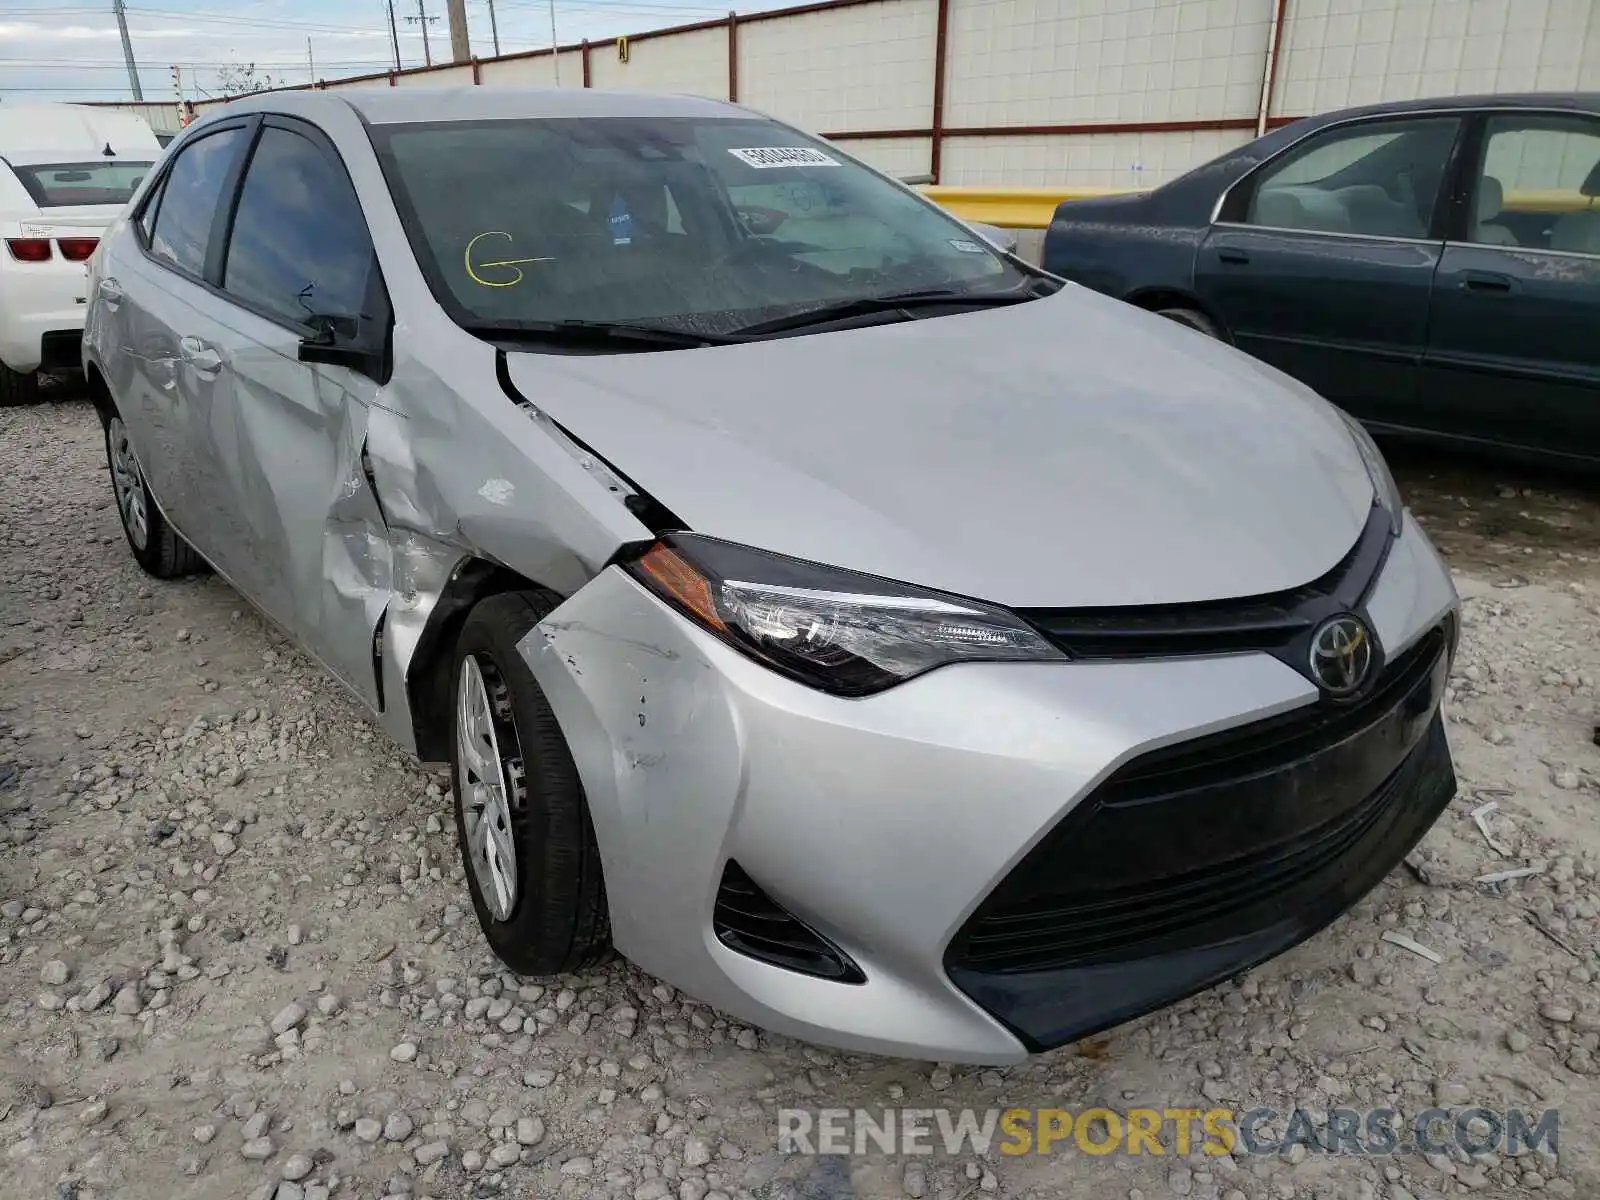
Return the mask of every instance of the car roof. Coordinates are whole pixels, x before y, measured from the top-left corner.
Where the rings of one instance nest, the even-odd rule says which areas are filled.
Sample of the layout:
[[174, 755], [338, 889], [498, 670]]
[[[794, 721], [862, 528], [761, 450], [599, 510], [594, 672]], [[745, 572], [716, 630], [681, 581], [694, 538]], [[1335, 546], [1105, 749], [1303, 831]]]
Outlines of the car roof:
[[242, 99], [206, 113], [208, 117], [248, 111], [274, 111], [312, 116], [336, 106], [353, 108], [369, 124], [544, 118], [619, 117], [730, 117], [755, 115], [748, 110], [730, 103], [685, 95], [591, 89], [521, 89], [473, 86], [445, 88], [393, 88], [378, 86], [337, 90], [264, 93]]
[[1551, 92], [1547, 93], [1520, 93], [1460, 95], [1378, 103], [1322, 113], [1306, 119], [1320, 124], [1335, 122], [1366, 115], [1403, 114], [1410, 112], [1501, 108], [1566, 109], [1574, 111], [1600, 113], [1600, 92]]

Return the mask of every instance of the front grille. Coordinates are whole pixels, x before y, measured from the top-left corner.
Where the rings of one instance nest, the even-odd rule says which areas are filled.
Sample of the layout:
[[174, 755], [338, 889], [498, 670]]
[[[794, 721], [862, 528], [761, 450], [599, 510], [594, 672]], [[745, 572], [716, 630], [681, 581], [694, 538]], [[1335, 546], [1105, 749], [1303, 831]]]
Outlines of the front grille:
[[866, 982], [860, 968], [843, 952], [768, 896], [735, 861], [730, 860], [725, 868], [713, 911], [713, 930], [720, 941], [730, 949], [775, 966], [839, 982], [857, 984]]
[[1408, 790], [1401, 785], [1407, 761], [1433, 718], [1448, 662], [1448, 630], [1440, 627], [1390, 663], [1371, 692], [1351, 706], [1322, 701], [1263, 721], [1146, 753], [1114, 772], [1065, 818], [987, 898], [950, 946], [948, 965], [972, 971], [1017, 972], [1129, 961], [1185, 948], [1269, 924], [1309, 896], [1332, 887], [1357, 846], [1374, 838]]
[[1359, 539], [1342, 560], [1322, 577], [1301, 587], [1265, 595], [1198, 603], [1075, 609], [1020, 609], [1017, 614], [1076, 660], [1126, 659], [1226, 653], [1259, 650], [1278, 654], [1301, 670], [1303, 656], [1299, 651], [1315, 627], [1330, 616], [1357, 609], [1376, 580], [1393, 539], [1390, 515], [1375, 504]]

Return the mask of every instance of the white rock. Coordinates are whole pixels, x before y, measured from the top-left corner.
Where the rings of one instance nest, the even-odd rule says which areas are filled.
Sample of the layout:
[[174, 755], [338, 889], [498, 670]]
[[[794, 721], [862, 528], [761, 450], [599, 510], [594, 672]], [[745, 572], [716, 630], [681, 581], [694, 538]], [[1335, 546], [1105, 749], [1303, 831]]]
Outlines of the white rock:
[[710, 1162], [712, 1157], [710, 1146], [706, 1139], [696, 1136], [691, 1136], [685, 1140], [682, 1156], [682, 1161], [685, 1166], [694, 1167], [702, 1166]]
[[404, 1042], [393, 1047], [390, 1052], [390, 1058], [394, 1061], [401, 1063], [411, 1063], [416, 1059], [418, 1052], [417, 1046], [409, 1042]]
[[237, 843], [233, 837], [225, 833], [217, 832], [212, 835], [211, 840], [213, 849], [218, 856], [225, 858], [232, 855], [237, 850]]
[[516, 1123], [515, 1134], [517, 1142], [523, 1146], [533, 1146], [537, 1144], [543, 1139], [545, 1132], [544, 1122], [538, 1115], [519, 1118]]
[[290, 1030], [297, 1028], [305, 1019], [308, 1014], [306, 1008], [298, 1002], [291, 1002], [278, 1012], [271, 1020], [270, 1027], [274, 1034], [283, 1034]]
[[447, 1156], [449, 1152], [449, 1145], [447, 1141], [439, 1140], [419, 1146], [414, 1152], [414, 1157], [417, 1163], [422, 1166], [427, 1166], [440, 1160]]
[[353, 1127], [354, 1135], [361, 1141], [370, 1143], [375, 1142], [379, 1139], [383, 1131], [383, 1125], [374, 1118], [364, 1117], [356, 1120]]
[[206, 1123], [196, 1126], [192, 1132], [193, 1139], [200, 1144], [208, 1144], [216, 1137], [217, 1129], [215, 1124]]
[[67, 983], [71, 976], [70, 968], [63, 960], [53, 959], [46, 962], [40, 969], [40, 981], [50, 987], [59, 987]]
[[310, 1174], [314, 1168], [313, 1160], [309, 1155], [302, 1153], [294, 1153], [282, 1164], [281, 1175], [285, 1180], [298, 1181], [303, 1179]]
[[404, 1142], [411, 1136], [414, 1130], [414, 1122], [405, 1112], [396, 1112], [389, 1115], [384, 1125], [383, 1134], [386, 1141], [397, 1143]]

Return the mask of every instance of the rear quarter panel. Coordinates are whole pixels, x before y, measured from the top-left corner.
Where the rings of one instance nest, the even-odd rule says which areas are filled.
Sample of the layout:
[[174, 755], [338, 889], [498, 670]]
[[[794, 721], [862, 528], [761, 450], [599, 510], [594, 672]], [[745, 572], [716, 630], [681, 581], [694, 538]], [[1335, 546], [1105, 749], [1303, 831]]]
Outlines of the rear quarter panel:
[[1195, 255], [1207, 229], [1206, 223], [1186, 220], [1163, 203], [1160, 195], [1150, 194], [1088, 201], [1067, 201], [1058, 207], [1045, 237], [1042, 265], [1051, 272], [1095, 290], [1122, 299], [1136, 298], [1140, 293], [1165, 292], [1192, 294]]

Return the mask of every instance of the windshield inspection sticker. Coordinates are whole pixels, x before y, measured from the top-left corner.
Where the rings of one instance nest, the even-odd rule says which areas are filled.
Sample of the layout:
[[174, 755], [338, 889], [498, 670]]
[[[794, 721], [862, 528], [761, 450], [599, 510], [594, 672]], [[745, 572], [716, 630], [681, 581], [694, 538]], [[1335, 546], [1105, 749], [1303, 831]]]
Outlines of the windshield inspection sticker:
[[839, 161], [818, 150], [806, 147], [758, 147], [754, 148], [730, 148], [727, 152], [755, 169], [814, 166], [836, 167], [840, 165]]
[[960, 252], [972, 254], [980, 254], [985, 253], [984, 247], [976, 242], [964, 239], [949, 239], [949, 244], [955, 249]]

